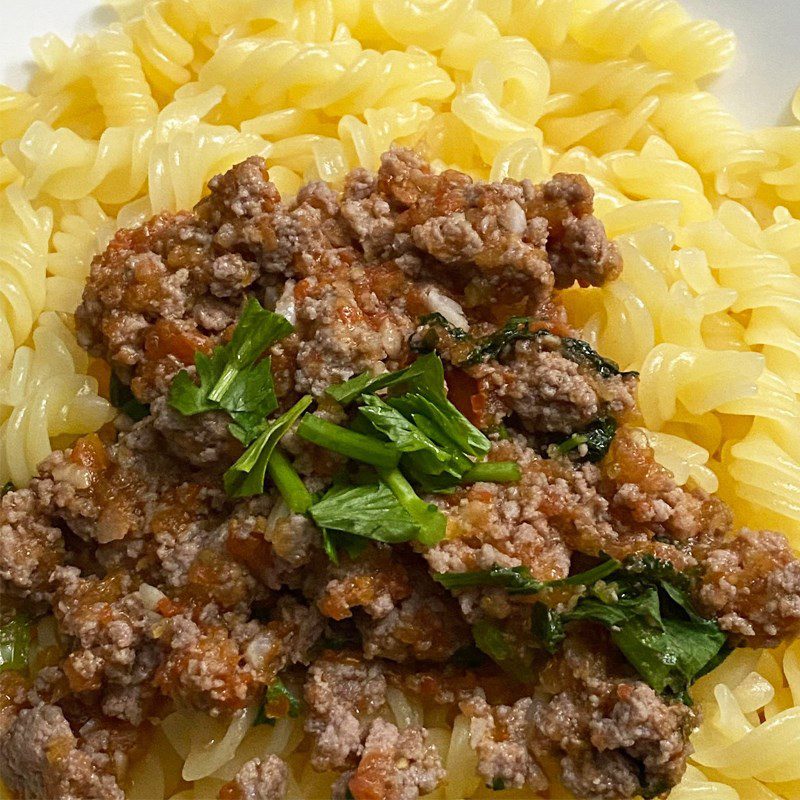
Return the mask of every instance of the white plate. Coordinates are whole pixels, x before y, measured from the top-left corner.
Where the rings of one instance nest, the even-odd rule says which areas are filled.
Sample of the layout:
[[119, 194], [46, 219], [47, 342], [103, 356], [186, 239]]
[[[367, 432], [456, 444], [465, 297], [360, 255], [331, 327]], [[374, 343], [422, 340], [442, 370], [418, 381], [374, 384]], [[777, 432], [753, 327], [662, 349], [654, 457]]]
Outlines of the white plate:
[[[756, 126], [790, 121], [789, 106], [795, 90], [800, 83], [800, 0], [684, 0], [685, 5], [696, 15], [713, 17], [736, 31], [740, 39], [740, 52], [732, 71], [718, 82], [715, 89], [724, 99], [729, 108], [748, 124]], [[51, 30], [69, 40], [78, 32], [91, 30], [113, 18], [109, 11], [99, 7], [99, 0], [0, 0], [3, 20], [0, 30], [0, 80], [20, 88], [24, 85], [29, 39]]]

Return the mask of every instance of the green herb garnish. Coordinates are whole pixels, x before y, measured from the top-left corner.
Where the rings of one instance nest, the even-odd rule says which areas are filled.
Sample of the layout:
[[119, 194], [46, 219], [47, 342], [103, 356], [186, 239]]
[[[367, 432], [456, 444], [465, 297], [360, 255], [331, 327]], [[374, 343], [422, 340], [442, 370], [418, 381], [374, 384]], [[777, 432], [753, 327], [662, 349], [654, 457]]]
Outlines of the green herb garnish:
[[[385, 389], [392, 389], [395, 395], [390, 403], [396, 408], [395, 401], [402, 399], [407, 401], [406, 406], [409, 411], [428, 417], [442, 436], [446, 436], [445, 444], [450, 441], [462, 448], [464, 452], [474, 456], [482, 456], [489, 452], [490, 444], [486, 437], [461, 414], [447, 399], [444, 377], [444, 369], [440, 358], [433, 352], [419, 358], [410, 366], [405, 369], [375, 377], [365, 373], [344, 383], [328, 388], [326, 393], [345, 406], [363, 395], [369, 395]], [[442, 444], [436, 437], [432, 437], [437, 443]], [[407, 417], [406, 410], [400, 409]]]
[[485, 620], [480, 620], [472, 626], [472, 633], [476, 646], [487, 655], [507, 673], [522, 683], [527, 683], [535, 680], [536, 674], [533, 665], [534, 651], [516, 636], [500, 627]]
[[343, 383], [328, 387], [325, 392], [342, 405], [347, 405], [362, 395], [375, 393], [384, 389], [406, 386], [407, 388], [424, 387], [434, 392], [444, 392], [444, 373], [441, 361], [435, 354], [431, 353], [417, 359], [407, 368], [375, 377], [368, 373], [364, 373]]
[[298, 697], [286, 687], [280, 679], [276, 679], [267, 689], [253, 724], [255, 726], [267, 724], [274, 725], [277, 719], [289, 717], [297, 719], [301, 710], [301, 703]]
[[618, 365], [614, 362], [601, 356], [585, 341], [568, 337], [559, 337], [546, 327], [546, 322], [529, 317], [512, 317], [507, 320], [503, 327], [484, 337], [472, 337], [461, 329], [455, 328], [444, 320], [432, 314], [421, 322], [429, 327], [424, 333], [415, 337], [414, 346], [419, 350], [435, 350], [440, 338], [434, 330], [439, 327], [449, 337], [457, 342], [471, 344], [471, 348], [463, 358], [457, 358], [455, 362], [458, 366], [469, 366], [500, 358], [516, 341], [535, 341], [545, 338], [553, 338], [560, 342], [561, 353], [568, 359], [592, 369], [605, 379], [618, 375], [628, 376], [638, 374], [634, 372], [621, 372]]
[[622, 373], [617, 363], [601, 356], [584, 340], [565, 337], [561, 341], [561, 345], [564, 356], [577, 363], [588, 367], [598, 373], [601, 377], [608, 378], [620, 375], [634, 375], [639, 374], [634, 372]]
[[377, 431], [385, 436], [400, 453], [419, 453], [421, 458], [429, 467], [429, 472], [440, 472], [446, 470], [453, 460], [451, 454], [431, 440], [421, 429], [393, 407], [375, 395], [365, 395], [358, 411], [372, 426]]
[[[310, 423], [314, 430], [304, 421], [298, 433], [335, 451], [372, 464], [384, 470], [397, 465], [381, 464], [379, 458], [389, 459], [375, 449], [375, 442], [382, 443], [399, 455], [399, 469], [425, 491], [448, 491], [458, 485], [475, 466], [473, 458], [482, 459], [488, 454], [491, 444], [485, 435], [470, 422], [447, 398], [442, 362], [435, 353], [423, 356], [406, 369], [374, 378], [365, 374], [327, 391], [343, 404], [358, 401], [358, 414], [348, 443], [344, 434], [336, 434], [336, 425], [325, 431], [320, 423]], [[493, 474], [506, 481], [518, 479], [516, 469], [493, 467], [467, 480], [490, 480]], [[391, 390], [386, 398], [376, 397], [375, 392], [386, 389]]]
[[112, 372], [110, 380], [109, 391], [109, 400], [119, 411], [125, 414], [136, 423], [150, 414], [150, 409], [149, 405], [139, 402], [133, 394], [129, 386], [125, 384], [117, 377], [116, 373]]
[[[238, 460], [224, 473], [224, 483], [227, 494], [233, 497], [245, 497], [262, 493], [268, 466], [278, 443], [296, 421], [305, 411], [313, 400], [309, 395], [299, 401], [288, 411], [276, 419], [266, 424], [266, 428], [252, 443]], [[297, 502], [295, 497], [287, 498], [287, 506], [291, 498], [293, 504]], [[281, 462], [284, 471], [289, 462]]]
[[593, 463], [599, 462], [606, 456], [612, 443], [617, 430], [617, 421], [612, 417], [605, 417], [597, 420], [581, 432], [574, 434], [557, 446], [557, 451], [564, 456], [584, 445], [588, 448], [584, 458]]
[[299, 436], [317, 445], [355, 460], [378, 467], [393, 468], [399, 461], [400, 455], [397, 449], [392, 445], [332, 423], [317, 416], [306, 415], [296, 430]]
[[520, 468], [515, 462], [482, 462], [472, 466], [462, 477], [461, 483], [489, 482], [494, 483], [511, 483], [518, 482], [521, 478], [522, 473]]
[[267, 462], [267, 473], [276, 487], [291, 511], [298, 514], [305, 514], [313, 503], [313, 497], [289, 461], [279, 448], [274, 448]]
[[563, 613], [535, 609], [532, 622], [533, 632], [553, 652], [565, 635], [564, 626], [573, 621], [591, 621], [602, 625], [609, 630], [612, 640], [645, 681], [658, 692], [673, 695], [689, 703], [688, 689], [695, 680], [725, 658], [726, 635], [715, 621], [703, 618], [696, 612], [691, 597], [690, 580], [667, 563], [648, 556], [629, 560], [618, 570], [589, 588], [589, 592], [578, 599], [574, 608]]
[[437, 544], [445, 535], [447, 523], [445, 515], [433, 504], [427, 502], [418, 496], [411, 485], [398, 469], [380, 471], [381, 478], [391, 490], [399, 503], [406, 511], [418, 526], [417, 540], [424, 545], [431, 547]]
[[31, 635], [30, 628], [30, 620], [22, 615], [18, 615], [11, 621], [0, 627], [0, 672], [10, 670], [25, 670], [28, 665], [29, 652]]
[[[471, 460], [451, 441], [444, 436], [428, 418], [413, 414], [408, 417], [392, 405], [373, 395], [365, 395], [359, 408], [360, 420], [375, 434], [385, 436], [402, 455], [402, 469], [427, 490], [451, 489], [459, 483], [462, 477], [473, 465]], [[442, 446], [425, 433], [425, 428], [447, 444]]]
[[323, 548], [330, 561], [335, 564], [339, 565], [339, 554], [342, 550], [351, 561], [355, 561], [361, 556], [368, 545], [367, 537], [361, 537], [341, 531], [327, 529], [323, 528], [321, 531], [323, 543]]
[[564, 626], [561, 614], [543, 603], [539, 602], [532, 607], [531, 618], [531, 630], [535, 641], [540, 642], [548, 652], [555, 653], [565, 637]]
[[620, 562], [614, 559], [610, 559], [589, 570], [561, 579], [545, 581], [534, 579], [526, 567], [505, 568], [496, 566], [488, 570], [458, 573], [438, 573], [432, 577], [448, 589], [460, 589], [474, 587], [497, 587], [505, 589], [509, 594], [537, 594], [547, 589], [569, 586], [587, 586], [605, 578], [618, 570], [621, 566]]
[[410, 340], [410, 346], [413, 351], [426, 353], [437, 350], [442, 338], [440, 330], [453, 342], [469, 341], [471, 337], [467, 332], [451, 323], [441, 313], [432, 313], [419, 319], [419, 327]]
[[398, 501], [391, 489], [385, 483], [375, 483], [369, 485], [349, 487], [343, 486], [334, 486], [316, 503], [309, 510], [310, 515], [320, 528], [330, 531], [339, 531], [391, 544], [413, 540], [419, 535], [420, 527], [408, 512]]
[[245, 446], [261, 435], [266, 426], [266, 418], [277, 406], [269, 358], [261, 358], [269, 347], [292, 332], [294, 327], [281, 315], [265, 310], [255, 298], [250, 298], [245, 306], [229, 343], [215, 348], [210, 357], [200, 352], [196, 352], [195, 363], [200, 385], [195, 383], [187, 371], [178, 372], [170, 388], [169, 404], [184, 415], [189, 416], [209, 411], [220, 410], [227, 412], [232, 420], [229, 429]]
[[485, 457], [492, 446], [486, 436], [476, 427], [448, 400], [444, 391], [435, 392], [424, 390], [413, 391], [389, 399], [389, 403], [414, 422], [433, 440], [445, 448], [456, 449], [461, 452], [476, 457]]
[[[524, 340], [532, 340], [547, 335], [552, 335], [549, 330], [541, 328], [542, 322], [526, 317], [513, 317], [508, 319], [503, 327], [497, 331], [485, 337], [475, 340], [475, 345], [462, 364], [471, 365], [498, 358], [502, 351], [517, 341]], [[532, 329], [533, 324], [540, 326]]]

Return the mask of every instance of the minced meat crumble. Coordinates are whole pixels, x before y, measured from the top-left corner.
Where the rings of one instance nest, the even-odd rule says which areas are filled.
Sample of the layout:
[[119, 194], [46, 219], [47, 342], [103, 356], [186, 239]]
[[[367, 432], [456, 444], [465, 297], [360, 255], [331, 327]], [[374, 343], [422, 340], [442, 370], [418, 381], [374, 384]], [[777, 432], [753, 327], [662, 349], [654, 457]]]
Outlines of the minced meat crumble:
[[[656, 691], [619, 655], [608, 632], [590, 620], [568, 626], [560, 648], [533, 648], [527, 677], [489, 659], [465, 660], [477, 626], [494, 625], [502, 635], [529, 636], [530, 598], [491, 584], [448, 591], [436, 577], [494, 569], [523, 570], [530, 580], [557, 581], [604, 558], [648, 557], [694, 579], [693, 602], [737, 646], [772, 646], [800, 631], [800, 565], [780, 534], [733, 530], [726, 506], [700, 490], [678, 487], [634, 430], [636, 377], [571, 357], [560, 344], [573, 336], [556, 290], [574, 284], [598, 286], [619, 276], [621, 259], [592, 212], [593, 191], [582, 176], [560, 174], [539, 187], [528, 181], [479, 182], [452, 170], [437, 174], [415, 153], [398, 148], [384, 155], [378, 173], [355, 169], [339, 194], [321, 182], [307, 185], [292, 202], [283, 202], [261, 159], [253, 157], [210, 181], [210, 192], [193, 211], [160, 214], [140, 227], [121, 231], [94, 261], [77, 319], [80, 342], [103, 359], [151, 412], [138, 423], [121, 416], [115, 437], [90, 435], [44, 460], [30, 486], [6, 493], [0, 502], [0, 588], [9, 606], [35, 617], [54, 615], [64, 648], [36, 675], [0, 672], [0, 774], [11, 790], [26, 798], [123, 798], [128, 772], [160, 718], [180, 707], [224, 717], [259, 701], [282, 674], [300, 677], [313, 767], [341, 772], [333, 795], [361, 800], [415, 800], [446, 778], [441, 759], [422, 725], [400, 729], [387, 718], [387, 690], [394, 686], [467, 719], [481, 778], [490, 786], [546, 788], [542, 759], [558, 760], [564, 783], [580, 798], [630, 798], [667, 792], [683, 774], [696, 715], [680, 696]], [[225, 492], [221, 475], [244, 450], [219, 410], [184, 417], [168, 403], [171, 384], [181, 370], [195, 376], [195, 358], [227, 343], [249, 297], [287, 317], [295, 331], [269, 348], [279, 412], [308, 392], [318, 401], [316, 415], [341, 422], [349, 413], [326, 397], [325, 389], [365, 372], [375, 375], [407, 367], [419, 355], [415, 343], [435, 314], [450, 400], [492, 441], [488, 461], [515, 462], [521, 478], [511, 483], [476, 482], [424, 497], [447, 517], [447, 535], [437, 544], [367, 542], [331, 561], [323, 533], [306, 515], [290, 510], [269, 482], [259, 496], [237, 499]], [[226, 800], [278, 800], [285, 796], [289, 771], [275, 754], [249, 760], [219, 795]], [[342, 458], [288, 433], [283, 451], [313, 493], [325, 490], [342, 468]], [[556, 447], [601, 417], [620, 427], [604, 458], [591, 461]], [[480, 360], [465, 358], [459, 343], [491, 336], [516, 317], [536, 320], [537, 330]]]

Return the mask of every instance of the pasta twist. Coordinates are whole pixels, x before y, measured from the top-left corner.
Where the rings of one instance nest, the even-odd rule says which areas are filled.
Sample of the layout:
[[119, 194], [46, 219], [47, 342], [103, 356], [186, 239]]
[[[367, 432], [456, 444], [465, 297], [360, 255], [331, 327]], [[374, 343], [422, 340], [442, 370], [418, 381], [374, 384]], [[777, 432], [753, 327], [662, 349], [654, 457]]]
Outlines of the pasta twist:
[[91, 77], [98, 101], [103, 110], [107, 126], [121, 126], [145, 121], [157, 114], [158, 108], [152, 94], [151, 88], [146, 79], [139, 59], [133, 51], [133, 45], [129, 37], [119, 28], [108, 28], [96, 35], [92, 40], [94, 56], [91, 60]]
[[656, 97], [645, 97], [636, 108], [625, 111], [612, 108], [581, 112], [581, 100], [568, 95], [552, 96], [546, 108], [547, 116], [539, 123], [547, 139], [560, 149], [566, 149], [581, 144], [597, 152], [614, 151], [638, 144], [654, 131], [648, 121], [657, 109], [659, 101]]
[[360, 165], [375, 170], [380, 162], [380, 156], [395, 142], [403, 144], [411, 144], [413, 140], [421, 135], [426, 125], [434, 116], [433, 110], [418, 103], [408, 103], [402, 106], [379, 109], [369, 109], [364, 113], [365, 123], [351, 115], [343, 116], [339, 123], [338, 131], [349, 165], [354, 166]]
[[640, 152], [619, 152], [608, 155], [605, 159], [617, 185], [628, 196], [635, 199], [678, 199], [682, 204], [682, 219], [684, 223], [711, 219], [713, 213], [711, 204], [705, 195], [702, 179], [695, 169], [680, 159], [674, 149], [664, 140], [659, 137], [650, 137]]
[[95, 198], [87, 197], [74, 204], [66, 204], [62, 208], [63, 213], [54, 230], [50, 252], [47, 258], [46, 309], [72, 314], [79, 303], [92, 260], [95, 254], [103, 250], [113, 235], [117, 222], [108, 217]]
[[750, 317], [743, 337], [749, 346], [759, 348], [764, 355], [768, 367], [782, 375], [796, 392], [800, 389], [800, 279], [785, 258], [748, 239], [748, 231], [756, 230], [760, 239], [760, 229], [756, 220], [745, 208], [730, 201], [721, 207], [715, 221], [692, 226], [683, 234], [686, 241], [704, 249], [711, 265], [719, 274], [721, 284], [737, 291], [737, 299], [732, 308], [735, 313], [749, 312]]
[[179, 130], [168, 137], [167, 141], [156, 144], [149, 156], [148, 175], [149, 213], [156, 213], [163, 210], [178, 210], [191, 209], [201, 197], [206, 185], [211, 178], [252, 155], [267, 155], [269, 144], [255, 135], [242, 133], [232, 127], [200, 124], [192, 130]]
[[164, 100], [172, 95], [177, 88], [189, 82], [193, 75], [191, 67], [196, 55], [192, 40], [198, 29], [198, 20], [192, 0], [160, 0], [155, 2], [125, 6], [119, 3], [115, 4], [125, 20], [124, 27], [133, 44], [135, 52], [140, 58], [143, 70], [154, 91]]
[[767, 370], [758, 380], [756, 393], [750, 397], [744, 397], [722, 404], [718, 410], [725, 415], [735, 415], [742, 427], [742, 438], [731, 443], [723, 449], [721, 463], [731, 479], [726, 498], [742, 519], [757, 518], [761, 525], [772, 526], [785, 532], [791, 537], [795, 547], [800, 547], [800, 437], [797, 430], [797, 420], [800, 415], [800, 400], [791, 387], [781, 377]]
[[657, 462], [671, 471], [677, 484], [684, 485], [691, 481], [695, 485], [708, 492], [715, 493], [719, 487], [719, 481], [714, 473], [707, 465], [710, 455], [706, 449], [684, 438], [660, 432], [645, 431], [649, 443], [653, 450]]
[[773, 158], [773, 163], [761, 172], [760, 179], [772, 190], [779, 201], [785, 201], [796, 204], [800, 201], [800, 127], [791, 127], [773, 128], [756, 132], [755, 141]]
[[[223, 111], [227, 120], [237, 123], [252, 116], [252, 108], [257, 107], [267, 112], [294, 109], [323, 112], [330, 117], [344, 114], [363, 114], [365, 110], [416, 101], [438, 103], [451, 95], [455, 87], [448, 74], [438, 66], [431, 55], [414, 48], [406, 52], [365, 50], [343, 30], [330, 44], [305, 44], [294, 40], [257, 37], [234, 40], [223, 44], [200, 72], [199, 84], [207, 88], [224, 83], [229, 74], [238, 73], [242, 78], [226, 92]], [[317, 127], [322, 121], [317, 117]]]
[[[375, 34], [381, 29], [372, 13], [371, 3], [360, 0], [283, 0], [271, 3], [267, 0], [238, 0], [243, 7], [252, 6], [259, 9], [254, 18], [268, 14], [274, 16], [277, 21], [275, 25], [269, 29], [270, 35], [279, 38], [294, 38], [304, 43], [323, 42], [330, 42], [335, 36], [338, 29], [344, 26], [351, 30], [358, 28], [356, 37], [360, 39], [370, 38], [369, 31]], [[263, 27], [257, 22], [256, 27]]]
[[763, 358], [757, 354], [748, 352], [695, 350], [671, 344], [658, 344], [650, 353], [641, 368], [641, 380], [639, 390], [639, 406], [647, 426], [657, 431], [677, 415], [678, 404], [690, 414], [698, 417], [718, 408], [724, 403], [756, 394], [758, 379], [763, 371]]
[[528, 39], [540, 50], [546, 52], [555, 51], [564, 44], [568, 36], [574, 0], [508, 0], [497, 2], [490, 0], [480, 5], [492, 17], [504, 35], [520, 35]]
[[36, 99], [36, 118], [58, 127], [69, 128], [80, 136], [98, 137], [105, 128], [105, 116], [98, 100], [92, 80], [91, 64], [94, 57], [94, 48], [89, 37], [78, 37], [72, 48], [53, 34], [33, 40], [32, 49], [38, 68], [29, 88]]
[[[800, 735], [800, 714], [794, 706], [800, 698], [800, 646], [796, 643], [774, 651], [736, 651], [715, 674], [713, 678], [703, 678], [696, 685], [692, 693], [709, 723], [693, 736], [695, 751], [692, 759], [700, 767], [689, 774], [690, 784], [702, 786], [704, 792], [697, 797], [742, 798], [792, 796], [800, 779], [800, 767], [785, 743]], [[730, 775], [732, 785], [726, 795], [714, 782], [704, 782], [702, 769], [714, 774]], [[687, 788], [676, 790], [680, 799], [691, 797]], [[748, 756], [758, 751], [757, 760]]]
[[17, 348], [12, 362], [0, 375], [0, 479], [4, 483], [10, 480], [16, 486], [26, 486], [41, 460], [51, 453], [51, 441], [97, 429], [112, 418], [113, 411], [109, 403], [98, 395], [98, 381], [87, 375], [88, 356], [78, 345], [72, 332], [54, 312], [46, 312], [38, 319], [31, 344]]
[[734, 482], [734, 496], [731, 500], [731, 505], [740, 518], [757, 518], [762, 526], [781, 530], [797, 548], [800, 544], [800, 504], [796, 500], [800, 487], [800, 473], [797, 458], [782, 445], [769, 430], [755, 423], [750, 432], [740, 441], [732, 445], [723, 452], [722, 464]]
[[0, 193], [0, 310], [0, 365], [7, 366], [11, 361], [15, 348], [27, 340], [35, 322], [45, 305], [45, 283], [48, 248], [53, 222], [52, 212], [46, 208], [35, 210], [19, 186], [12, 185]]
[[470, 12], [474, 10], [476, 5], [475, 0], [373, 0], [372, 6], [375, 18], [386, 34], [406, 46], [415, 45], [434, 52], [442, 49], [447, 43], [452, 33]]
[[489, 177], [491, 181], [504, 181], [507, 177], [518, 181], [527, 179], [538, 183], [550, 175], [550, 159], [541, 138], [521, 139], [505, 146], [499, 151], [492, 164]]
[[717, 192], [731, 197], [742, 198], [754, 196], [758, 171], [770, 163], [770, 155], [757, 145], [752, 135], [745, 132], [734, 117], [723, 109], [718, 99], [707, 92], [684, 93], [678, 92], [661, 97], [660, 106], [651, 119], [667, 140], [671, 142], [680, 156], [705, 174], [715, 176]]
[[648, 59], [657, 65], [673, 69], [686, 79], [693, 80], [724, 70], [733, 58], [736, 42], [734, 34], [720, 27], [715, 21], [693, 21], [676, 0], [585, 0], [579, 7], [571, 32], [576, 41], [597, 53], [608, 56], [630, 55], [638, 46]]
[[[585, 147], [577, 147], [568, 151], [556, 159], [552, 165], [553, 172], [577, 172], [586, 176], [593, 188], [595, 193], [594, 199], [595, 211], [601, 219], [613, 211], [621, 209], [630, 203], [631, 198], [624, 193], [617, 184], [615, 175], [610, 167], [607, 159], [599, 158]], [[673, 201], [681, 208], [679, 201]]]
[[8, 138], [20, 136], [33, 120], [36, 112], [36, 99], [26, 92], [16, 91], [9, 87], [0, 85], [0, 128]]
[[[9, 87], [0, 85], [0, 130], [8, 132], [8, 136], [13, 137], [20, 136], [33, 120], [36, 112], [36, 100], [28, 93], [15, 91]], [[19, 173], [9, 159], [5, 156], [0, 156], [0, 189], [19, 179]]]
[[174, 102], [168, 105], [153, 122], [106, 129], [98, 141], [84, 139], [67, 128], [54, 129], [42, 121], [35, 121], [19, 141], [6, 143], [4, 150], [13, 164], [23, 174], [25, 192], [30, 197], [43, 194], [60, 201], [77, 201], [91, 192], [100, 203], [121, 207], [141, 197], [146, 185], [149, 191], [151, 213], [165, 209], [189, 208], [200, 198], [205, 183], [217, 172], [250, 155], [266, 152], [267, 143], [255, 134], [241, 132], [230, 126], [215, 126], [199, 121], [221, 101], [221, 91], [214, 89], [205, 92], [178, 93]]
[[529, 138], [536, 135], [535, 123], [542, 114], [549, 91], [550, 79], [547, 63], [528, 41], [517, 37], [504, 37], [487, 44], [480, 52], [481, 58], [472, 68], [470, 79], [452, 100], [451, 107], [453, 113], [475, 136], [485, 160], [491, 162], [503, 144], [523, 138]]
[[[617, 241], [625, 265], [622, 279], [592, 292], [581, 290], [566, 293], [565, 298], [572, 319], [581, 325], [582, 335], [601, 351], [609, 354], [627, 369], [640, 369], [659, 341], [692, 349], [708, 348], [704, 328], [706, 320], [727, 310], [737, 300], [737, 293], [716, 283], [703, 254], [696, 251], [674, 250], [675, 236], [663, 226], [643, 227], [635, 233], [623, 235]], [[649, 208], [646, 202], [641, 210], [645, 219], [660, 210], [658, 202]], [[619, 209], [630, 212], [630, 205]]]
[[152, 126], [135, 126], [107, 129], [98, 141], [84, 138], [68, 128], [55, 128], [40, 120], [33, 123], [19, 141], [6, 142], [4, 152], [23, 176], [26, 195], [32, 197], [43, 194], [58, 200], [77, 201], [91, 192], [102, 203], [118, 205], [134, 199], [143, 189], [147, 176], [147, 161], [153, 135]]
[[552, 59], [550, 63], [552, 90], [556, 95], [564, 94], [578, 98], [587, 109], [598, 110], [613, 108], [631, 109], [640, 104], [644, 99], [675, 87], [678, 81], [672, 72], [657, 68], [646, 62], [629, 59], [622, 59], [597, 62], [571, 59]]
[[342, 142], [337, 138], [320, 136], [312, 134], [303, 134], [297, 136], [285, 138], [270, 148], [267, 160], [271, 180], [275, 182], [284, 197], [292, 197], [303, 183], [309, 180], [321, 179], [336, 183], [341, 181], [349, 168], [349, 162]]

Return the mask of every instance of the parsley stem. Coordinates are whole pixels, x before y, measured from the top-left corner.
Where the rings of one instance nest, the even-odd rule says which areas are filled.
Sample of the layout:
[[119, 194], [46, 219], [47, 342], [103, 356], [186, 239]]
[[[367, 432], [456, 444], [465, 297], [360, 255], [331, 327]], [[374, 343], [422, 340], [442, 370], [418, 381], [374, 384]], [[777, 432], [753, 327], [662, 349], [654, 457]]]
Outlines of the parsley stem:
[[509, 483], [518, 482], [521, 478], [521, 471], [518, 465], [513, 462], [506, 461], [504, 462], [486, 462], [475, 464], [462, 476], [461, 483], [485, 482], [500, 483]]
[[8, 670], [24, 670], [28, 665], [30, 642], [30, 621], [26, 616], [19, 614], [0, 628], [0, 672]]
[[356, 460], [381, 468], [390, 469], [396, 466], [399, 460], [400, 454], [392, 445], [334, 424], [315, 415], [305, 415], [297, 428], [298, 435], [307, 440], [324, 448]]
[[236, 378], [237, 374], [240, 370], [239, 365], [228, 363], [223, 372], [211, 391], [208, 396], [211, 401], [220, 402]]
[[420, 532], [417, 538], [420, 543], [429, 546], [437, 544], [445, 535], [447, 521], [445, 515], [434, 505], [427, 502], [418, 496], [411, 485], [397, 468], [389, 470], [379, 468], [379, 474], [384, 483], [389, 487], [399, 502], [406, 510], [420, 527]]
[[293, 466], [282, 452], [277, 447], [272, 454], [267, 467], [268, 473], [290, 510], [295, 513], [302, 514], [308, 511], [313, 502], [313, 498]]

